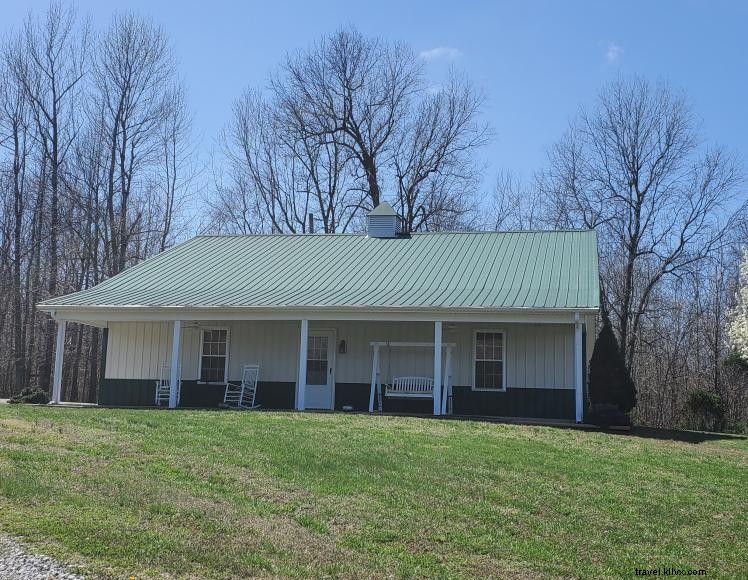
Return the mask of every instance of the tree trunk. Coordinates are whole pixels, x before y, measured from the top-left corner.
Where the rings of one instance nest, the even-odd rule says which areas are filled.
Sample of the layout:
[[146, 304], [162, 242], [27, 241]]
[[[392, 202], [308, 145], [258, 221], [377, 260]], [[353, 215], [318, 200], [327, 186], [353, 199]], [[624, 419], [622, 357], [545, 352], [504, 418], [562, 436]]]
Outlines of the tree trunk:
[[[51, 145], [52, 149], [50, 161], [51, 169], [50, 225], [49, 233], [48, 280], [47, 292], [50, 298], [55, 297], [57, 293], [58, 263], [59, 198], [59, 141], [56, 86], [52, 88], [52, 97], [55, 108], [51, 120], [52, 129], [51, 138]], [[46, 333], [42, 363], [39, 369], [40, 388], [47, 391], [51, 394], [51, 374], [56, 322], [49, 316], [46, 323]]]
[[25, 343], [23, 335], [21, 269], [22, 271], [22, 228], [24, 212], [24, 204], [21, 180], [22, 165], [21, 156], [25, 154], [21, 149], [18, 123], [13, 127], [14, 153], [13, 171], [14, 175], [14, 225], [13, 282], [13, 326], [14, 348], [14, 384], [16, 392], [22, 390], [26, 385], [26, 358]]

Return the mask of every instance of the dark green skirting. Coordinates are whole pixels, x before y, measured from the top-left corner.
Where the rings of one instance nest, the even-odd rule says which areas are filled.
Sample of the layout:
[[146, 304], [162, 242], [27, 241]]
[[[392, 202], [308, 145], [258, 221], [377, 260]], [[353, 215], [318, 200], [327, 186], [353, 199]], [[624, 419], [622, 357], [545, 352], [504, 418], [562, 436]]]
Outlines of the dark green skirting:
[[463, 415], [475, 415], [505, 417], [514, 417], [575, 420], [575, 391], [571, 389], [531, 389], [509, 388], [504, 392], [473, 391], [469, 386], [454, 386], [453, 391], [453, 413]]
[[[105, 406], [155, 406], [155, 379], [115, 379], [107, 378], [102, 380], [99, 391], [99, 404]], [[182, 381], [180, 401], [180, 407], [205, 408], [217, 408], [223, 401], [225, 385], [221, 384], [199, 384], [195, 381]], [[295, 384], [286, 382], [267, 382], [259, 381], [256, 399], [256, 404], [268, 409], [290, 409], [294, 408]]]
[[[453, 391], [453, 413], [463, 415], [560, 419], [575, 420], [575, 408], [574, 391], [569, 389], [509, 389], [505, 392], [486, 392], [474, 391], [468, 386], [454, 386]], [[351, 406], [354, 411], [368, 411], [370, 392], [370, 383], [336, 383], [335, 410], [342, 410], [343, 406]], [[418, 413], [431, 414], [433, 410], [433, 399], [401, 399], [384, 397], [383, 402], [383, 411], [388, 412]]]
[[[454, 386], [453, 391], [453, 414], [465, 415], [575, 420], [575, 396], [573, 389], [509, 389], [505, 392], [489, 392], [473, 391], [467, 386]], [[154, 406], [155, 379], [103, 379], [99, 392], [99, 404], [106, 406]], [[180, 407], [205, 408], [215, 408], [222, 404], [225, 386], [220, 384], [213, 385], [199, 384], [195, 381], [182, 381]], [[291, 382], [267, 382], [259, 381], [256, 402], [264, 409], [294, 409], [295, 384]], [[349, 405], [353, 411], [368, 412], [370, 385], [366, 383], [337, 383], [335, 393], [335, 410], [341, 410]], [[433, 411], [433, 399], [405, 399], [383, 398], [384, 412], [421, 413], [430, 415]]]

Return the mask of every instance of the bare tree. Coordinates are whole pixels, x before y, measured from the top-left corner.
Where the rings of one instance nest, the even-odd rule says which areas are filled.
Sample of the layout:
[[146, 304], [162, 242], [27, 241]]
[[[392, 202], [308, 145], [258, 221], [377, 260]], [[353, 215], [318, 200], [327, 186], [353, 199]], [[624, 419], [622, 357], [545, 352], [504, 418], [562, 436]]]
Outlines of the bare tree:
[[527, 230], [546, 229], [548, 225], [546, 217], [543, 213], [545, 199], [538, 188], [525, 185], [519, 178], [508, 171], [498, 173], [493, 190], [488, 201], [489, 205], [487, 209], [490, 217], [486, 227], [495, 230]]
[[[15, 51], [12, 67], [16, 80], [22, 88], [29, 103], [42, 153], [49, 168], [49, 190], [47, 250], [47, 292], [51, 297], [57, 294], [59, 267], [59, 253], [58, 242], [60, 230], [60, 198], [62, 191], [64, 162], [77, 133], [80, 121], [77, 115], [80, 84], [85, 72], [87, 37], [87, 26], [78, 27], [75, 11], [58, 3], [52, 3], [42, 19], [28, 18], [23, 33], [23, 50]], [[41, 388], [49, 388], [53, 350], [53, 322], [50, 318], [47, 327], [43, 360], [39, 370]]]
[[246, 222], [248, 230], [269, 228], [273, 232], [289, 231], [293, 232], [304, 231], [307, 216], [308, 196], [297, 196], [301, 170], [291, 150], [287, 147], [273, 116], [272, 108], [257, 91], [248, 91], [234, 104], [232, 121], [221, 137], [222, 152], [229, 166], [233, 182], [227, 198], [221, 198], [224, 217], [229, 218], [224, 225], [233, 223], [237, 227]]
[[355, 30], [341, 30], [320, 42], [309, 50], [288, 56], [282, 68], [282, 73], [273, 79], [272, 88], [289, 126], [295, 126], [307, 136], [338, 142], [350, 150], [357, 160], [371, 205], [378, 205], [381, 197], [380, 168], [389, 161], [393, 146], [393, 137], [407, 112], [412, 95], [422, 89], [422, 66], [408, 46], [400, 44], [389, 44], [377, 39], [368, 39]]
[[[0, 51], [0, 354], [0, 391], [5, 395], [26, 386], [49, 387], [54, 335], [50, 318], [35, 311], [39, 299], [88, 288], [123, 268], [169, 246], [182, 236], [189, 221], [182, 218], [195, 170], [188, 105], [174, 71], [165, 37], [158, 27], [125, 14], [116, 17], [104, 35], [96, 37], [93, 74], [87, 70], [88, 24], [78, 19], [74, 11], [55, 2], [41, 18], [30, 16], [21, 30], [4, 42]], [[71, 323], [64, 346], [63, 397], [95, 401], [100, 370], [100, 330]]]
[[702, 147], [691, 114], [684, 98], [665, 86], [652, 86], [641, 78], [616, 81], [602, 91], [596, 109], [581, 112], [566, 137], [551, 150], [549, 168], [539, 182], [555, 226], [595, 228], [599, 233], [603, 289], [607, 309], [615, 322], [625, 359], [630, 369], [634, 365], [643, 318], [649, 312], [653, 293], [667, 278], [682, 276], [711, 254], [724, 238], [723, 210], [741, 179], [735, 160], [722, 149]]
[[94, 112], [103, 111], [103, 128], [108, 137], [108, 158], [106, 204], [108, 220], [105, 249], [108, 262], [108, 274], [113, 275], [123, 270], [128, 261], [128, 251], [131, 240], [141, 229], [143, 216], [136, 211], [131, 199], [148, 175], [148, 170], [160, 153], [161, 131], [169, 110], [176, 102], [166, 99], [173, 84], [174, 64], [165, 36], [158, 26], [129, 14], [121, 14], [114, 17], [110, 26], [97, 43], [96, 58], [93, 69], [94, 93]]
[[309, 213], [316, 212], [321, 222], [321, 231], [328, 233], [345, 230], [359, 205], [360, 197], [353, 203], [349, 178], [350, 152], [335, 142], [309, 136], [283, 124], [283, 119], [275, 114], [275, 107], [256, 91], [248, 91], [234, 104], [232, 121], [223, 132], [220, 139], [222, 158], [228, 169], [228, 185], [220, 187], [215, 198], [208, 200], [215, 223], [228, 231], [251, 232], [257, 231], [290, 232], [308, 232], [311, 228]]
[[12, 69], [13, 61], [23, 49], [20, 38], [16, 37], [10, 41], [3, 50], [0, 68], [0, 146], [5, 146], [12, 158], [9, 180], [11, 184], [13, 201], [12, 214], [13, 225], [12, 242], [13, 251], [12, 259], [13, 336], [14, 380], [15, 389], [20, 390], [25, 386], [27, 365], [26, 350], [23, 332], [22, 285], [22, 278], [26, 252], [25, 243], [27, 188], [27, 169], [33, 137], [30, 130], [31, 121], [28, 104], [23, 88], [14, 77]]
[[157, 203], [159, 209], [158, 213], [160, 225], [157, 230], [159, 234], [158, 251], [163, 251], [170, 246], [183, 230], [174, 222], [190, 195], [189, 189], [193, 186], [197, 172], [194, 162], [195, 152], [191, 135], [191, 119], [187, 112], [187, 104], [183, 88], [177, 84], [165, 96], [165, 113], [161, 129], [160, 140], [161, 149], [160, 162], [156, 167], [156, 188], [160, 193]]
[[[481, 168], [474, 161], [474, 151], [486, 143], [491, 134], [486, 124], [479, 121], [482, 98], [463, 77], [455, 73], [441, 90], [429, 91], [423, 75], [423, 64], [408, 46], [365, 37], [354, 30], [341, 30], [306, 50], [288, 56], [271, 81], [266, 94], [250, 90], [234, 105], [233, 118], [220, 140], [222, 158], [228, 167], [229, 179], [222, 176], [215, 200], [208, 201], [212, 214], [243, 229], [301, 232], [310, 229], [309, 212], [319, 215], [323, 232], [343, 231], [360, 222], [360, 212], [389, 198], [401, 212], [407, 230], [455, 227], [475, 205], [477, 184]], [[255, 225], [249, 226], [248, 214]]]
[[427, 93], [423, 100], [409, 112], [402, 128], [398, 132], [393, 161], [397, 187], [396, 200], [407, 232], [430, 227], [437, 219], [454, 225], [470, 208], [471, 192], [477, 188], [480, 169], [471, 153], [486, 144], [491, 134], [487, 124], [477, 121], [484, 98], [473, 89], [468, 80], [453, 71], [446, 85]]
[[[297, 190], [303, 197], [310, 220], [314, 219], [315, 212], [319, 217], [322, 227], [318, 230], [324, 233], [345, 232], [353, 221], [362, 203], [362, 194], [351, 181], [352, 156], [349, 150], [335, 141], [329, 141], [305, 135], [296, 135], [285, 131], [281, 133], [283, 140], [295, 163], [299, 165], [299, 182]], [[314, 232], [314, 221], [308, 221], [301, 230]]]

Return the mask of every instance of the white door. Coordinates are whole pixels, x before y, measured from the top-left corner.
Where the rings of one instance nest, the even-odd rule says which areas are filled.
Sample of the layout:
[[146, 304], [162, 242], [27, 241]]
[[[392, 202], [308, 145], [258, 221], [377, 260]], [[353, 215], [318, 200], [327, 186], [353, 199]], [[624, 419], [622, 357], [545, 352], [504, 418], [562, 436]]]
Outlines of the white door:
[[334, 331], [310, 331], [308, 338], [307, 355], [307, 364], [305, 402], [305, 407], [312, 409], [334, 409], [334, 371], [335, 335]]

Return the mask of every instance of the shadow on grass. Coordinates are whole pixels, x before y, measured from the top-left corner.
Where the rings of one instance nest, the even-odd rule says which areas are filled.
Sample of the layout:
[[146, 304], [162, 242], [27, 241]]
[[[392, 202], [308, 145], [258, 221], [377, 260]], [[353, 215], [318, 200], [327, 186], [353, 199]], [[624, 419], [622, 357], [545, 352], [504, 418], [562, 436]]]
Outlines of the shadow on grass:
[[[709, 441], [725, 440], [729, 439], [740, 440], [744, 440], [748, 438], [744, 435], [725, 433], [704, 432], [675, 430], [645, 427], [632, 427], [630, 431], [624, 433], [618, 432], [620, 434], [652, 439], [665, 440], [697, 444]], [[607, 431], [610, 433], [617, 433], [614, 431]]]

